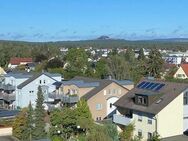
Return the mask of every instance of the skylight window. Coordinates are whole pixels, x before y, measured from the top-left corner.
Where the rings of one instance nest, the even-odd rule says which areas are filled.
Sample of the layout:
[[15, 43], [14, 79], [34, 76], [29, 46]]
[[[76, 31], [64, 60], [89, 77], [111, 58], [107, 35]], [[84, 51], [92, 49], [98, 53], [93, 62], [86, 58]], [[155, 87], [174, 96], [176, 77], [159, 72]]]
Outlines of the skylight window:
[[155, 103], [158, 104], [164, 99], [161, 98]]

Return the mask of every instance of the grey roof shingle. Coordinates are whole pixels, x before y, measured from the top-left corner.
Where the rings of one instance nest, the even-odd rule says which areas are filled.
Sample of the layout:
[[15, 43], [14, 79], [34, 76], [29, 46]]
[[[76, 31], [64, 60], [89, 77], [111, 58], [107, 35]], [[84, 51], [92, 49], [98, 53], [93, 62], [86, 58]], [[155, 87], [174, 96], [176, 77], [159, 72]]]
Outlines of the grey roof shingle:
[[[168, 82], [156, 80], [148, 80], [146, 79], [142, 81], [144, 81], [158, 83], [162, 83], [166, 85], [158, 91], [154, 91], [142, 89], [136, 87], [129, 91], [126, 95], [122, 96], [119, 100], [114, 103], [114, 105], [118, 107], [130, 109], [144, 112], [149, 113], [156, 114], [158, 113], [172, 101], [184, 91], [188, 88], [188, 84], [180, 83]], [[157, 99], [152, 103], [148, 106], [144, 106], [135, 104], [134, 101], [135, 94], [147, 94], [158, 95]], [[163, 100], [159, 103], [157, 104], [156, 102], [160, 99], [162, 99]], [[141, 80], [140, 84], [142, 82]]]
[[121, 82], [119, 79], [119, 81], [104, 79], [99, 79], [84, 77], [76, 76], [78, 77], [74, 77], [74, 78], [70, 80], [81, 80], [87, 83], [91, 83], [94, 82], [92, 83], [96, 82], [100, 84], [93, 89], [87, 93], [81, 98], [83, 98], [87, 100], [89, 99], [105, 88], [107, 86], [114, 82], [115, 83], [124, 88], [125, 89], [127, 88], [123, 87], [120, 83], [117, 82]]
[[[41, 73], [33, 75], [34, 76], [30, 78], [25, 81], [16, 87], [19, 89], [21, 89], [28, 84], [37, 78], [44, 74], [45, 75], [51, 78], [52, 80], [53, 78], [52, 77], [61, 75], [59, 74], [52, 74], [44, 72], [45, 73]], [[55, 78], [54, 80], [56, 81]]]

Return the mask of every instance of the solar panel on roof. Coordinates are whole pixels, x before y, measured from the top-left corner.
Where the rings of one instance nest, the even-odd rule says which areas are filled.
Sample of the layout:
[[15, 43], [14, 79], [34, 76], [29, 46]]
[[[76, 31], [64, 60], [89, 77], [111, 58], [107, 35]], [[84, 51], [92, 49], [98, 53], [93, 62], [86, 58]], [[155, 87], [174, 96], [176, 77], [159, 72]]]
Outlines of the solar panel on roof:
[[150, 87], [150, 90], [152, 90], [160, 84], [158, 83], [156, 83]]
[[156, 83], [151, 83], [145, 88], [148, 89], [153, 85]]
[[140, 87], [140, 88], [145, 89], [145, 87], [149, 85], [150, 83], [151, 82], [146, 82], [145, 84]]
[[140, 88], [143, 84], [147, 83], [144, 81], [140, 83], [137, 87]]
[[160, 90], [164, 85], [165, 87], [165, 84], [161, 84], [154, 89], [156, 91]]

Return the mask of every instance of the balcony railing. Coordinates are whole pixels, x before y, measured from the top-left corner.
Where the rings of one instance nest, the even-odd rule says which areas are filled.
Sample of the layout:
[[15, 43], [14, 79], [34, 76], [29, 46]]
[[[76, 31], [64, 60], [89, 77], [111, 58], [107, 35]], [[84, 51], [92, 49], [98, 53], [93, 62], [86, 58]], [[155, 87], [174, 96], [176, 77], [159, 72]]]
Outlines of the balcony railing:
[[56, 99], [62, 99], [63, 98], [63, 94], [59, 94], [55, 92], [51, 92], [53, 93], [49, 93], [48, 96], [49, 98]]
[[79, 97], [76, 95], [70, 96], [72, 95], [68, 96], [64, 96], [62, 100], [64, 103], [69, 103], [69, 104], [73, 103], [77, 103], [79, 101]]
[[9, 102], [11, 101], [15, 101], [15, 96], [16, 98], [15, 94], [11, 93], [11, 94], [4, 93], [0, 93], [0, 99], [2, 99]]
[[113, 116], [113, 122], [117, 124], [125, 125], [126, 126], [130, 124], [132, 120], [132, 118], [127, 117], [123, 115], [115, 114]]
[[0, 84], [0, 89], [2, 89], [6, 91], [14, 91], [15, 90], [15, 86], [13, 86], [9, 84]]
[[77, 103], [79, 101], [79, 97], [76, 95], [69, 95], [59, 94], [55, 92], [51, 92], [53, 93], [49, 93], [48, 96], [50, 98], [58, 100], [56, 99], [58, 99], [62, 101], [64, 103], [71, 103], [69, 104], [73, 103]]

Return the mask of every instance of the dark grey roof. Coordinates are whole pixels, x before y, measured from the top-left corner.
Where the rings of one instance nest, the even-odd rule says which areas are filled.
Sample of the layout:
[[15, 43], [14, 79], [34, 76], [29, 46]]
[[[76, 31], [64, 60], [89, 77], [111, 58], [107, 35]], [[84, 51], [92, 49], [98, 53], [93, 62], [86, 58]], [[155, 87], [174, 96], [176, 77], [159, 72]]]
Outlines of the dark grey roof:
[[96, 82], [103, 81], [101, 79], [93, 78], [85, 77], [79, 76], [77, 76], [71, 79], [72, 80], [81, 80], [85, 82]]
[[3, 76], [8, 77], [21, 78], [29, 78], [33, 76], [34, 74], [33, 73], [23, 72], [10, 72], [6, 74]]
[[26, 66], [31, 67], [35, 67], [37, 65], [34, 63], [27, 63]]
[[130, 80], [119, 80], [111, 79], [114, 81], [120, 84], [121, 85], [134, 85], [134, 82]]
[[82, 80], [71, 80], [67, 81], [63, 81], [61, 82], [63, 86], [64, 85], [76, 85], [78, 87], [82, 88], [85, 87], [83, 88], [88, 87], [95, 87], [99, 86], [99, 82], [86, 82]]
[[[144, 79], [146, 80], [142, 80], [140, 83], [144, 81], [157, 83], [162, 83], [166, 85], [158, 91], [154, 91], [138, 88], [136, 87], [131, 90], [125, 95], [120, 98], [114, 105], [118, 107], [125, 108], [148, 113], [157, 114], [173, 100], [178, 96], [184, 91], [188, 88], [188, 84], [180, 83], [168, 82], [156, 80], [150, 80]], [[148, 106], [144, 106], [135, 104], [134, 101], [135, 94], [149, 94], [151, 93], [153, 95], [158, 95], [158, 96], [155, 101]], [[160, 99], [162, 100], [158, 103], [157, 101], [161, 100]]]
[[107, 86], [114, 82], [115, 83], [124, 88], [125, 89], [127, 88], [123, 87], [120, 83], [117, 83], [121, 81], [121, 80], [116, 81], [118, 80], [103, 79], [90, 78], [86, 77], [77, 76], [72, 79], [70, 80], [81, 80], [87, 83], [92, 83], [97, 82], [98, 84], [98, 86], [94, 86], [96, 87], [90, 91], [83, 96], [82, 98], [86, 99], [87, 100], [89, 99], [105, 88]]
[[19, 89], [21, 89], [28, 84], [40, 76], [44, 74], [45, 75], [51, 78], [52, 79], [54, 79], [56, 81], [54, 78], [51, 77], [60, 76], [56, 74], [53, 74], [55, 75], [48, 73], [44, 72], [44, 73], [35, 74], [34, 76], [28, 79], [16, 87]]

